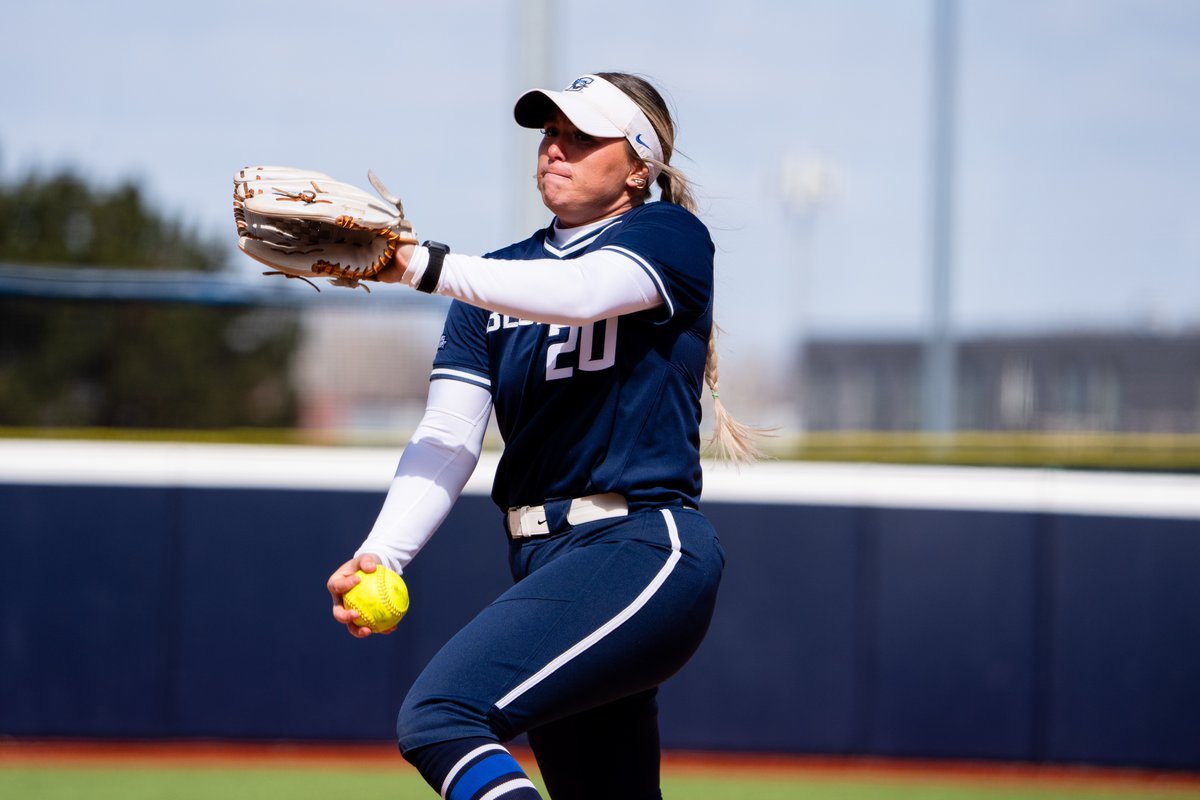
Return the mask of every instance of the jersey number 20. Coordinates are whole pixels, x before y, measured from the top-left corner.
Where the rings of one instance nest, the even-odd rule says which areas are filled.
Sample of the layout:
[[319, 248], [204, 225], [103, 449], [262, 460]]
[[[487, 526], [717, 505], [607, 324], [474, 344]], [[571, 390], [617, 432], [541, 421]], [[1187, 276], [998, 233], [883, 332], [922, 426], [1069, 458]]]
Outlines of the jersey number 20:
[[[582, 371], [599, 371], [614, 366], [617, 340], [618, 318], [614, 317], [578, 327], [551, 325], [550, 335], [555, 336], [567, 329], [566, 340], [552, 342], [548, 345], [546, 360], [546, 381], [570, 378], [576, 368]], [[578, 354], [576, 359], [571, 358], [572, 354]]]

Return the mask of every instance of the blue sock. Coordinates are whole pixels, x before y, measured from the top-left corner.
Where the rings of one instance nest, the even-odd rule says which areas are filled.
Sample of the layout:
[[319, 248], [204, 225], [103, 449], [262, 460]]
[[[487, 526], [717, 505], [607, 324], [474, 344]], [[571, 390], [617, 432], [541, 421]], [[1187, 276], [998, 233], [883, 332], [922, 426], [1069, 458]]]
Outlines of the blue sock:
[[507, 749], [493, 740], [480, 737], [448, 741], [426, 746], [404, 753], [405, 757], [434, 789], [438, 790], [444, 800], [541, 800], [539, 793]]

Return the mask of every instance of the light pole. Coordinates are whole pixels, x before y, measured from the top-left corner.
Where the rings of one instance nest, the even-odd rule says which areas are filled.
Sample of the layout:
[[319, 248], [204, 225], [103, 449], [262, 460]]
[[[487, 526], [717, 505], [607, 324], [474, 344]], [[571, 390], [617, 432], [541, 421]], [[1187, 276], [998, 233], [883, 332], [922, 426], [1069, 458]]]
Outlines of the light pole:
[[[513, 62], [514, 97], [531, 88], [560, 88], [554, 81], [563, 81], [563, 76], [556, 76], [556, 55], [553, 51], [554, 43], [559, 40], [559, 17], [555, 0], [512, 0], [514, 9], [513, 19], [515, 26]], [[511, 163], [515, 172], [511, 179], [515, 194], [512, 205], [513, 240], [523, 239], [548, 222], [549, 218], [534, 185], [536, 169], [536, 144], [527, 131], [511, 126], [515, 150]]]
[[930, 125], [930, 253], [928, 322], [923, 355], [922, 429], [928, 433], [950, 433], [956, 428], [956, 354], [950, 315], [953, 264], [954, 204], [954, 181], [956, 137], [957, 19], [957, 0], [934, 0]]
[[785, 400], [785, 410], [797, 432], [803, 432], [808, 426], [804, 383], [806, 371], [809, 303], [813, 230], [817, 214], [837, 189], [838, 179], [835, 170], [827, 161], [819, 157], [792, 154], [785, 157], [781, 165], [779, 189], [788, 225], [790, 243], [793, 250], [792, 258], [785, 261], [785, 265], [792, 265], [791, 272], [779, 285], [783, 307], [780, 319], [784, 320], [783, 342], [785, 358], [794, 358], [797, 377], [788, 385], [781, 386]]

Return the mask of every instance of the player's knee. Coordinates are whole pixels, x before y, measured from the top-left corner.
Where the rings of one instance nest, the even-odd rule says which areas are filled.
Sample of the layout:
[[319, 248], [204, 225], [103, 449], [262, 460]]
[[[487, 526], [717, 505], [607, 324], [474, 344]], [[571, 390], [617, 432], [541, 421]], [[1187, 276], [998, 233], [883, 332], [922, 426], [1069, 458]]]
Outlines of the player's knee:
[[411, 696], [402, 705], [397, 718], [396, 727], [397, 738], [402, 752], [431, 743], [428, 739], [440, 726], [443, 716], [436, 703], [424, 702], [413, 702]]
[[476, 709], [459, 699], [442, 697], [414, 697], [410, 695], [403, 703], [397, 718], [397, 739], [402, 753], [412, 749], [439, 742], [476, 737], [486, 737], [494, 740], [502, 738], [489, 719], [486, 709]]

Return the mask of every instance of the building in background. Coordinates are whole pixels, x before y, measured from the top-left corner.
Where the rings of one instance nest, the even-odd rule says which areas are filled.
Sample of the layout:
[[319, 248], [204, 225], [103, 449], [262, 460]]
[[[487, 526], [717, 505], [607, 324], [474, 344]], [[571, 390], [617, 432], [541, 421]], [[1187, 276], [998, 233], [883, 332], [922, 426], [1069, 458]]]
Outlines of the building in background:
[[303, 334], [292, 364], [293, 381], [299, 402], [298, 427], [325, 439], [339, 441], [407, 439], [424, 413], [430, 369], [445, 315], [444, 303], [414, 304], [400, 308], [377, 305], [373, 307], [336, 306], [308, 309], [303, 317]]
[[[961, 430], [998, 431], [1101, 431], [1151, 433], [1200, 433], [1200, 333], [1199, 329], [1177, 334], [1126, 332], [1054, 333], [963, 337], [957, 346], [957, 427]], [[808, 431], [842, 430], [908, 431], [921, 429], [921, 343], [918, 339], [809, 338], [799, 391]]]
[[[956, 417], [959, 431], [1056, 432], [1200, 433], [1200, 331], [1171, 334], [1119, 331], [1079, 333], [1056, 332], [965, 337], [957, 345]], [[303, 428], [338, 440], [406, 438], [423, 413], [429, 367], [441, 321], [441, 309], [370, 314], [334, 309], [307, 313], [304, 339], [293, 363]], [[804, 411], [805, 431], [921, 431], [922, 340], [916, 335], [909, 339], [810, 337], [795, 370], [759, 370], [731, 361], [731, 395], [738, 416], [759, 425], [780, 427], [780, 434], [801, 433], [776, 416], [780, 398], [788, 397]]]

